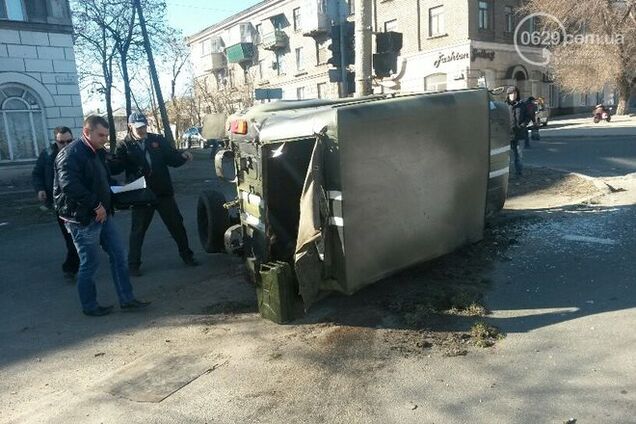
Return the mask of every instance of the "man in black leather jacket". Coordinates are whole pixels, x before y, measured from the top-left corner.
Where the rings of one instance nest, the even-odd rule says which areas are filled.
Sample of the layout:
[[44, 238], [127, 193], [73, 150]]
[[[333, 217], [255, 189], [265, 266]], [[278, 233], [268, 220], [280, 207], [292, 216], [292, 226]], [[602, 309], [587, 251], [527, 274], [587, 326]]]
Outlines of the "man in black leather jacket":
[[516, 86], [507, 88], [506, 98], [505, 102], [508, 104], [511, 116], [511, 150], [513, 157], [514, 168], [516, 176], [521, 176], [523, 171], [522, 154], [522, 147], [520, 144], [521, 140], [527, 140], [528, 136], [527, 131], [523, 108], [525, 107], [524, 103], [521, 100], [519, 90]]
[[[68, 127], [62, 126], [54, 129], [55, 142], [40, 153], [32, 173], [32, 179], [34, 188], [40, 201], [49, 209], [53, 207], [54, 162], [58, 152], [74, 139], [71, 131]], [[57, 221], [65, 241], [67, 252], [65, 262], [61, 265], [65, 278], [72, 281], [77, 273], [79, 268], [79, 258], [71, 236], [66, 229], [63, 221], [58, 216]]]
[[112, 276], [122, 311], [130, 311], [142, 309], [150, 303], [135, 299], [129, 277], [124, 247], [113, 222], [109, 172], [105, 162], [104, 146], [108, 140], [108, 124], [104, 118], [94, 115], [85, 119], [81, 138], [75, 141], [59, 152], [55, 160], [54, 199], [56, 209], [72, 237], [80, 258], [80, 265], [77, 280], [79, 296], [84, 314], [91, 316], [102, 316], [112, 312], [113, 306], [101, 306], [97, 303], [94, 277], [99, 264], [99, 246], [109, 254]]
[[193, 159], [189, 152], [181, 152], [172, 147], [163, 136], [147, 132], [147, 119], [141, 112], [135, 112], [130, 115], [128, 122], [129, 131], [123, 142], [118, 144], [113, 159], [110, 163], [113, 174], [117, 174], [125, 170], [126, 182], [131, 182], [143, 176], [146, 180], [149, 187], [157, 199], [154, 205], [132, 206], [132, 221], [129, 245], [129, 255], [128, 259], [130, 274], [136, 276], [140, 276], [141, 253], [144, 237], [156, 210], [176, 243], [178, 248], [179, 254], [186, 265], [191, 266], [198, 265], [190, 248], [182, 216], [175, 200], [173, 187], [168, 167], [178, 167]]

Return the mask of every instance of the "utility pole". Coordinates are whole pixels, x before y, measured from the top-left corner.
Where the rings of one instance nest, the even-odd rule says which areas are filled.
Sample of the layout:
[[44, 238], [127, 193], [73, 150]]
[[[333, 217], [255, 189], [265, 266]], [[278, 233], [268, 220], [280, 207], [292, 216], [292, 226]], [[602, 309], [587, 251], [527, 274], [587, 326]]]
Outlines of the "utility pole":
[[171, 129], [168, 116], [163, 98], [155, 64], [145, 22], [140, 0], [132, 0], [134, 6], [137, 10], [140, 26], [142, 32], [144, 43], [144, 47], [148, 57], [149, 70], [155, 91], [163, 125], [164, 134], [168, 142], [173, 146], [175, 146], [175, 141]]
[[355, 98], [372, 94], [371, 82], [372, 62], [372, 0], [355, 0], [355, 81], [356, 85], [355, 94]]

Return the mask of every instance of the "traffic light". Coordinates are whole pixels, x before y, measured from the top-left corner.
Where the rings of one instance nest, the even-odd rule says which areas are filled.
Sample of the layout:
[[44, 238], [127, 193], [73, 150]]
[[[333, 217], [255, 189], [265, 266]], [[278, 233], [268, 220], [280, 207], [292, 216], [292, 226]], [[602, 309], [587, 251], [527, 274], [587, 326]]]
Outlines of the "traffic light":
[[[331, 44], [328, 48], [332, 53], [331, 58], [328, 59], [327, 63], [328, 63], [341, 72], [343, 68], [355, 63], [354, 23], [352, 22], [346, 21], [341, 24], [331, 26]], [[332, 75], [336, 76], [336, 72], [330, 72], [330, 79]], [[332, 82], [340, 81], [343, 78], [340, 76], [338, 80], [332, 80]]]
[[402, 33], [390, 31], [391, 32], [376, 33], [376, 54], [373, 55], [373, 68], [377, 77], [388, 77], [392, 74], [397, 72], [397, 59], [403, 44], [403, 37]]

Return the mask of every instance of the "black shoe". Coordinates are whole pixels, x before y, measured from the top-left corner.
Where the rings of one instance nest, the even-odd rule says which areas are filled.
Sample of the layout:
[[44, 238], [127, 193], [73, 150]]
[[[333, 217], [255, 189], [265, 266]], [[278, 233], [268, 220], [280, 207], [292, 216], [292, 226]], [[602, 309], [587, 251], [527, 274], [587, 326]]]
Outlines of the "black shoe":
[[201, 264], [195, 259], [192, 257], [188, 257], [190, 258], [183, 258], [184, 264], [187, 266], [195, 267]]
[[139, 267], [129, 267], [129, 274], [130, 276], [139, 277], [143, 275], [143, 274]]
[[73, 283], [75, 282], [76, 277], [76, 273], [72, 272], [64, 272], [63, 274], [65, 279], [70, 282]]
[[83, 313], [88, 316], [97, 317], [106, 315], [110, 314], [113, 310], [114, 307], [111, 305], [112, 306], [107, 306], [105, 307], [101, 306], [97, 306], [95, 309], [91, 310], [83, 310]]
[[146, 302], [135, 299], [131, 301], [120, 305], [121, 310], [125, 312], [138, 311], [145, 308], [151, 304], [151, 302]]

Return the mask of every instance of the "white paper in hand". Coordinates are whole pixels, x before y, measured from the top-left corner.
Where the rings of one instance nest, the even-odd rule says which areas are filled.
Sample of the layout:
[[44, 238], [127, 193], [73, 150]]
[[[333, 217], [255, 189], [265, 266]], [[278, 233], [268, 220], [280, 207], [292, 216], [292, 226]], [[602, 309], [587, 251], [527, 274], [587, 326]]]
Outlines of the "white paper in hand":
[[145, 177], [143, 176], [138, 179], [130, 183], [123, 186], [111, 186], [111, 190], [114, 194], [119, 193], [130, 191], [146, 188], [147, 187]]

